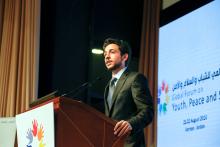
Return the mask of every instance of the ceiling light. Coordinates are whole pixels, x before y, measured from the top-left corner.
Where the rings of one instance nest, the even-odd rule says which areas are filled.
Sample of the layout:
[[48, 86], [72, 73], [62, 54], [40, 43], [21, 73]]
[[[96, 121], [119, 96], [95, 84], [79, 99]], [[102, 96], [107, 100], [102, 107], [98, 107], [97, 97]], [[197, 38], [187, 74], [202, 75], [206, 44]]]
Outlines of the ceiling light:
[[92, 53], [95, 54], [103, 54], [103, 50], [101, 49], [99, 49], [95, 48], [97, 49], [92, 49]]

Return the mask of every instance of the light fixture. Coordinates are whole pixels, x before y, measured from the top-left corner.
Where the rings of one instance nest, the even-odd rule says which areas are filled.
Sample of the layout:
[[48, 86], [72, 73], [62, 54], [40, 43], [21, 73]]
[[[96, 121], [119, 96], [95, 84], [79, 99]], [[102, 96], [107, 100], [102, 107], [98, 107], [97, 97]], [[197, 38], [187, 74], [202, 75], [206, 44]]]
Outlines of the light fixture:
[[94, 48], [93, 50], [92, 48], [92, 53], [95, 54], [103, 54], [103, 50], [101, 49]]

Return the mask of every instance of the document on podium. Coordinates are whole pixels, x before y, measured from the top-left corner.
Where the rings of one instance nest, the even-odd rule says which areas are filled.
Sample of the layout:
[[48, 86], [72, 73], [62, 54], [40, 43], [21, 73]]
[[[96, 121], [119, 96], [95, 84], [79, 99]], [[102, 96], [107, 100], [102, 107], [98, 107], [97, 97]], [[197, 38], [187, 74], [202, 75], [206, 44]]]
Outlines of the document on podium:
[[44, 147], [48, 146], [49, 147], [55, 147], [54, 130], [54, 114], [53, 103], [50, 103], [31, 110], [21, 114], [17, 115], [16, 116], [17, 133], [18, 143], [18, 147], [32, 147], [37, 146]]

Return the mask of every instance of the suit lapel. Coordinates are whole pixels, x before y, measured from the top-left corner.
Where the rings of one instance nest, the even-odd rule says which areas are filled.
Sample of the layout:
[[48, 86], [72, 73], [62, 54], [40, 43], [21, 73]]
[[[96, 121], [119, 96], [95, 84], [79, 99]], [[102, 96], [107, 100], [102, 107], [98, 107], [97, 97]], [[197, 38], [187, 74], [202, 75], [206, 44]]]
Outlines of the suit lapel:
[[121, 75], [121, 76], [119, 80], [118, 81], [113, 94], [112, 99], [112, 105], [110, 109], [110, 111], [108, 108], [109, 112], [109, 117], [111, 114], [111, 112], [114, 106], [117, 96], [119, 92], [123, 86], [127, 78], [128, 73], [127, 70]]
[[105, 88], [104, 95], [104, 100], [106, 112], [107, 114], [105, 115], [109, 116], [109, 107], [107, 101], [108, 92], [110, 81], [109, 81]]

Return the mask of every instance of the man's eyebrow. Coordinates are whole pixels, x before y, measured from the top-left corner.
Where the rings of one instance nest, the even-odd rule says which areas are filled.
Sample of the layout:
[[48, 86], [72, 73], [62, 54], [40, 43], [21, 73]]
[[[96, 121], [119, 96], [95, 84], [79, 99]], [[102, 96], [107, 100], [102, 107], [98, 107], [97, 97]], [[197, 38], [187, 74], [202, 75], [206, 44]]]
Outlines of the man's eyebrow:
[[109, 49], [109, 51], [113, 51], [111, 50], [115, 51], [117, 49], [111, 48], [113, 49]]
[[116, 50], [112, 48], [112, 49], [107, 50], [109, 51], [104, 50], [104, 53], [109, 52], [113, 50]]

